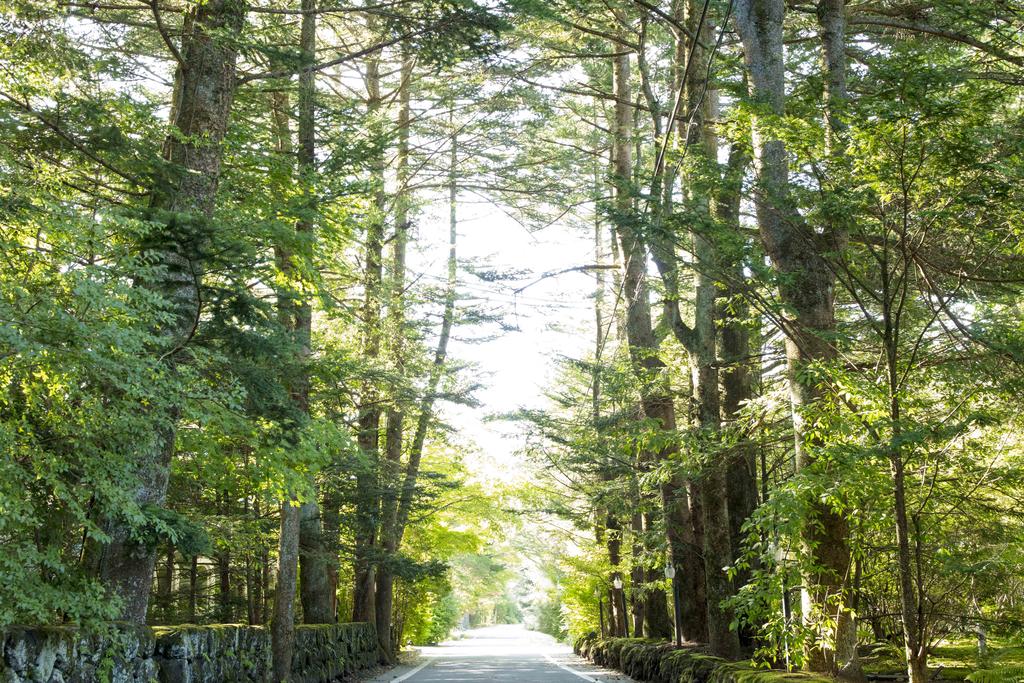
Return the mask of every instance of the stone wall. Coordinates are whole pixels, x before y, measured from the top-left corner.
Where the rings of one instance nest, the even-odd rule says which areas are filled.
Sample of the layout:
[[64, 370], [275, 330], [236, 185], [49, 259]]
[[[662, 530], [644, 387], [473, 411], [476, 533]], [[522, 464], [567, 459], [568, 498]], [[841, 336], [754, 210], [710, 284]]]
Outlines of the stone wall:
[[271, 649], [269, 632], [267, 628], [233, 625], [214, 625], [204, 626], [182, 625], [153, 628], [154, 646], [153, 653], [160, 683], [212, 683], [216, 681], [229, 681], [237, 683], [262, 683], [268, 680], [271, 669]]
[[756, 666], [748, 661], [729, 661], [709, 655], [701, 645], [689, 645], [678, 648], [669, 642], [631, 638], [599, 638], [594, 634], [579, 639], [574, 645], [575, 652], [600, 666], [619, 670], [637, 681], [648, 683], [835, 683], [831, 678], [808, 674], [767, 669]]
[[376, 631], [371, 625], [362, 623], [336, 625], [297, 625], [295, 632], [296, 643], [292, 669], [292, 683], [318, 683], [337, 680], [343, 676], [374, 666], [377, 662], [377, 648]]
[[2, 632], [0, 643], [0, 681], [7, 683], [37, 682], [44, 683], [86, 683], [105, 681], [121, 683], [148, 683], [159, 678], [154, 653], [155, 640], [151, 631], [144, 628], [122, 627], [108, 635], [85, 635], [70, 627], [53, 627], [29, 628], [11, 627]]
[[[12, 627], [0, 632], [0, 683], [270, 683], [271, 659], [270, 635], [267, 628], [258, 626], [222, 625], [199, 626], [189, 625], [149, 628], [118, 625], [102, 635], [90, 635], [70, 627]], [[371, 624], [297, 626], [293, 670], [293, 683], [328, 683], [376, 664], [376, 634]]]

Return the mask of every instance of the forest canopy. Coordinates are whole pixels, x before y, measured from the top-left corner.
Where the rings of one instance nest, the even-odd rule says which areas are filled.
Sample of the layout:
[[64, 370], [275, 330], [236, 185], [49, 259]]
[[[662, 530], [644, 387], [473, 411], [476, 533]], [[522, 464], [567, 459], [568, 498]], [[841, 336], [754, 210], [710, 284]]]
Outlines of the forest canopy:
[[[559, 638], [636, 637], [703, 644], [717, 656], [856, 679], [893, 665], [913, 683], [930, 681], [940, 648], [971, 639], [970, 669], [1009, 671], [1024, 633], [1024, 415], [1024, 46], [1024, 6], [1017, 0], [551, 0], [99, 0], [2, 0], [0, 37], [0, 626], [67, 624], [93, 631], [115, 622], [269, 624], [277, 681], [289, 676], [296, 623], [373, 622], [382, 664], [392, 664], [405, 644], [443, 641], [458, 626], [522, 620]], [[499, 454], [482, 445], [488, 371], [515, 360], [473, 351], [512, 334], [547, 354], [554, 377], [501, 419], [520, 438]], [[516, 257], [513, 229], [568, 245], [553, 270]], [[568, 351], [519, 326], [520, 307], [576, 340]], [[471, 229], [499, 258], [468, 258], [459, 250]], [[469, 221], [481, 205], [501, 218]], [[587, 283], [579, 303], [568, 281]]]

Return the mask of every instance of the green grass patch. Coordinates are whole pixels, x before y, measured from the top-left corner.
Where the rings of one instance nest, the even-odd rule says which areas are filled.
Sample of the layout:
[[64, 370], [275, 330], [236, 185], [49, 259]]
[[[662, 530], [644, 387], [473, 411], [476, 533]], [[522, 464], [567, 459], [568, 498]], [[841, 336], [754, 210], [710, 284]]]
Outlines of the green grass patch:
[[[1024, 644], [1005, 638], [989, 638], [987, 656], [983, 659], [979, 656], [976, 639], [967, 637], [944, 640], [933, 649], [928, 662], [930, 670], [934, 671], [942, 666], [942, 678], [948, 680], [964, 680], [972, 673], [981, 670], [994, 670], [1017, 667], [1024, 667]], [[905, 665], [902, 647], [886, 643], [880, 643], [869, 648], [869, 653], [862, 657], [864, 672], [878, 674], [901, 673], [905, 671]]]

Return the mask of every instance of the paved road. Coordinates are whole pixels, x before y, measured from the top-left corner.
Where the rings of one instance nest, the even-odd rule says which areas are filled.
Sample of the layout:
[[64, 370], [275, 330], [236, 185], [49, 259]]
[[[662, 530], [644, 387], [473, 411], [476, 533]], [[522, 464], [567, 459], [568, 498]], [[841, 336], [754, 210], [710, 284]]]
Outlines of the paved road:
[[582, 681], [627, 683], [632, 680], [619, 673], [591, 666], [573, 654], [570, 648], [559, 644], [549, 636], [529, 631], [518, 625], [505, 625], [467, 631], [463, 639], [448, 642], [436, 647], [421, 648], [419, 660], [413, 665], [400, 667], [372, 679], [372, 683], [433, 683], [469, 681], [484, 681], [530, 683], [578, 683]]

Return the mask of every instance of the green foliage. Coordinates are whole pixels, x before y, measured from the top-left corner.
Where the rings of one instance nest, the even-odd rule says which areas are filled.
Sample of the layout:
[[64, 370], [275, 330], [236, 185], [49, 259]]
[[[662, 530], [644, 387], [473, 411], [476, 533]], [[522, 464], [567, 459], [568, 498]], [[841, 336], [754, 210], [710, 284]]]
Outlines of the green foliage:
[[981, 669], [973, 672], [965, 678], [972, 683], [1018, 683], [1024, 679], [1024, 666], [1013, 666], [991, 669]]
[[[168, 113], [192, 6], [130, 6], [5, 2], [0, 31], [0, 470], [0, 624], [67, 622], [95, 627], [117, 615], [119, 604], [97, 577], [96, 557], [118, 527], [138, 551], [159, 555], [152, 620], [267, 620], [282, 500], [319, 501], [327, 549], [341, 567], [339, 613], [347, 613], [357, 525], [368, 517], [376, 538], [390, 505], [411, 493], [401, 549], [368, 551], [368, 560], [396, 576], [395, 632], [417, 644], [444, 640], [457, 625], [525, 620], [557, 638], [578, 637], [609, 623], [612, 574], [624, 579], [627, 601], [664, 596], [668, 542], [700, 543], [701, 516], [681, 535], [673, 511], [699, 515], [702, 486], [739, 462], [758, 489], [757, 507], [730, 546], [735, 594], [727, 602], [755, 662], [734, 664], [636, 639], [586, 640], [588, 654], [638, 675], [721, 683], [789, 678], [764, 667], [805, 665], [814, 648], [835, 649], [836, 614], [856, 601], [862, 636], [882, 641], [874, 662], [893, 667], [907, 598], [917, 607], [922, 651], [942, 662], [944, 641], [984, 626], [997, 636], [1015, 635], [1024, 619], [1024, 522], [1020, 396], [1024, 386], [1024, 140], [1015, 17], [1005, 2], [866, 3], [847, 17], [849, 101], [825, 93], [815, 12], [788, 2], [784, 24], [785, 115], [748, 96], [753, 79], [741, 40], [724, 40], [694, 62], [685, 57], [694, 19], [686, 5], [630, 2], [419, 0], [370, 11], [346, 3], [321, 14], [315, 66], [298, 46], [296, 3], [257, 3], [236, 41], [239, 89], [234, 93], [209, 215], [157, 209], [163, 188], [195, 178], [165, 158]], [[465, 462], [479, 454], [441, 421], [433, 401], [473, 406], [478, 374], [436, 349], [437, 313], [452, 303], [459, 327], [503, 331], [512, 327], [395, 252], [404, 230], [428, 243], [437, 189], [449, 182], [493, 202], [529, 228], [556, 224], [595, 235], [596, 264], [571, 268], [596, 279], [594, 343], [583, 358], [562, 358], [545, 406], [509, 415], [525, 430], [525, 474], [512, 492], [474, 478]], [[779, 199], [760, 193], [764, 159], [749, 163], [766, 135], [784, 144], [788, 249], [812, 249], [821, 260], [788, 271], [772, 261], [750, 215]], [[625, 52], [631, 63], [633, 168], [629, 178], [610, 178], [608, 151], [616, 143], [612, 60]], [[625, 261], [626, 233], [640, 239], [654, 321], [630, 344], [648, 312], [629, 298], [613, 260]], [[800, 289], [811, 266], [823, 268], [827, 308], [808, 329], [798, 329]], [[299, 164], [294, 128], [310, 133], [295, 72], [315, 67], [314, 157]], [[140, 504], [140, 463], [160, 461], [173, 435], [167, 498]], [[528, 276], [527, 264], [506, 269], [455, 263], [491, 286]], [[803, 589], [825, 577], [848, 588], [814, 596], [805, 613], [783, 614]], [[979, 662], [973, 683], [1019, 680], [1015, 662]], [[820, 552], [850, 545], [851, 570], [831, 577]], [[411, 486], [411, 432], [420, 416], [427, 429], [423, 457]], [[729, 32], [735, 3], [709, 3], [709, 26]], [[898, 487], [907, 520], [901, 529], [913, 561], [900, 561], [894, 492]], [[843, 543], [819, 536], [824, 511], [845, 522]], [[177, 286], [198, 294], [186, 336]], [[651, 397], [672, 405], [675, 425], [651, 417]], [[407, 130], [395, 124], [403, 86], [413, 104]], [[738, 408], [722, 402], [731, 379], [744, 385]], [[662, 128], [677, 97], [681, 106], [673, 140]], [[692, 290], [711, 280], [715, 301], [703, 306]], [[798, 362], [801, 343], [823, 349], [814, 362]], [[396, 167], [402, 133], [408, 133], [407, 168]], [[714, 338], [695, 346], [692, 332], [704, 322]], [[310, 313], [310, 339], [295, 323], [297, 310]], [[372, 63], [379, 92], [361, 91]], [[742, 332], [750, 340], [731, 350], [725, 337]], [[794, 389], [811, 399], [792, 414]], [[822, 126], [823, 106], [843, 121]]]
[[206, 553], [211, 549], [210, 540], [205, 530], [174, 510], [143, 505], [142, 511], [150, 521], [135, 533], [138, 544], [151, 551], [163, 543], [170, 544], [184, 555], [191, 557]]
[[538, 631], [545, 633], [559, 640], [563, 640], [567, 637], [568, 632], [564, 624], [561, 602], [556, 594], [550, 594], [535, 607]]

